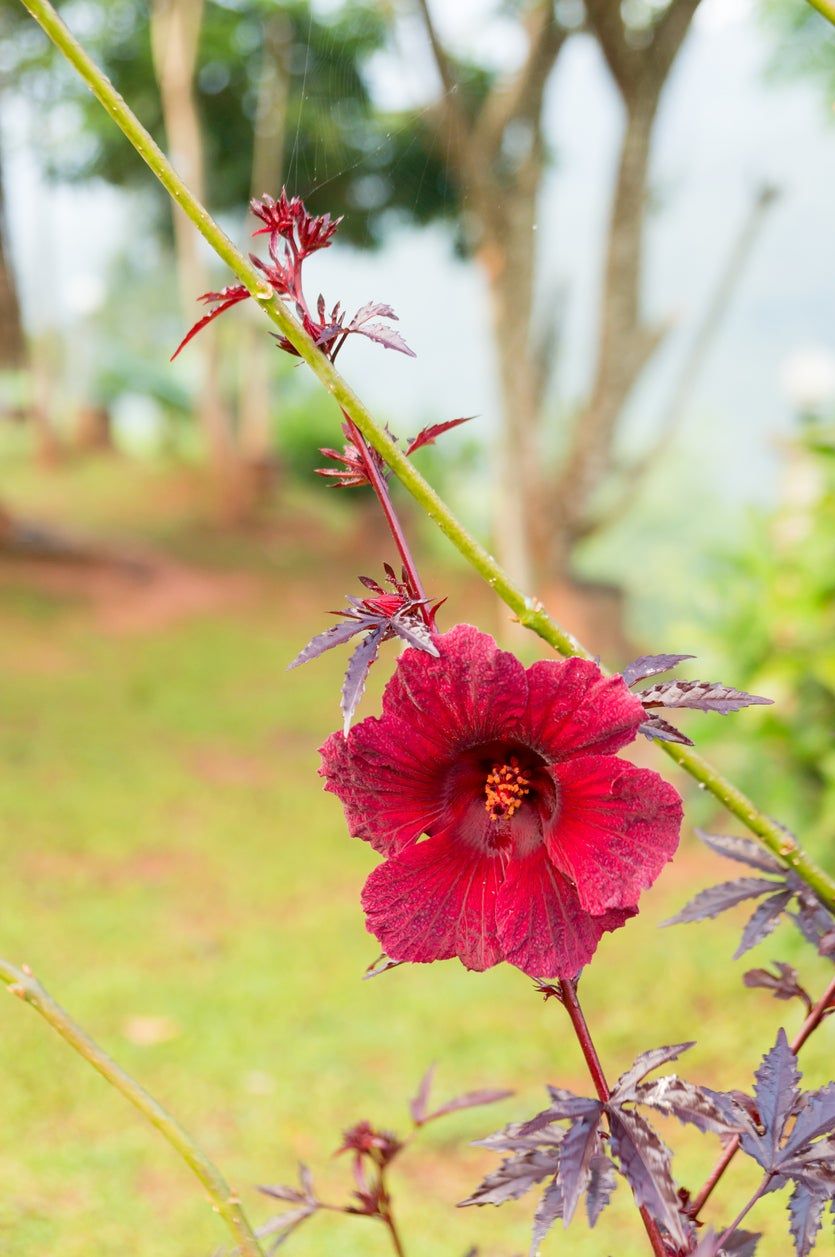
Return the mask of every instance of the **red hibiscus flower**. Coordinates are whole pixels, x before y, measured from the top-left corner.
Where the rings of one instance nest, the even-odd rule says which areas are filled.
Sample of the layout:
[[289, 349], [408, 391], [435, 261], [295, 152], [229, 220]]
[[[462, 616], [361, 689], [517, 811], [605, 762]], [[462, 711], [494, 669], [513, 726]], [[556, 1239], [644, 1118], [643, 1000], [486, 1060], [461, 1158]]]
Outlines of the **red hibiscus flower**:
[[573, 977], [590, 959], [602, 934], [617, 928], [636, 913], [640, 891], [651, 885], [676, 849], [682, 813], [678, 793], [656, 773], [633, 766], [611, 754], [633, 739], [646, 713], [619, 676], [605, 677], [594, 663], [579, 659], [538, 662], [528, 669], [474, 627], [461, 624], [436, 640], [440, 657], [406, 649], [384, 694], [382, 717], [365, 719], [347, 735], [333, 734], [322, 748], [325, 787], [341, 799], [351, 831], [387, 857], [367, 879], [362, 898], [368, 927], [394, 961], [426, 962], [458, 956], [469, 969], [483, 970], [505, 960], [534, 977]]

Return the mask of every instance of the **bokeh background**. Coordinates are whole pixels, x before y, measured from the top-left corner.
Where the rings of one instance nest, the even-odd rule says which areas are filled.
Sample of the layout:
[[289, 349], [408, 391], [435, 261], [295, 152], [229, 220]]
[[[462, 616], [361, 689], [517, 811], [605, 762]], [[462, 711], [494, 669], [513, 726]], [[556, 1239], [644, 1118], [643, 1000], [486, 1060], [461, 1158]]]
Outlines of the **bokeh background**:
[[[552, 4], [378, 0], [68, 0], [60, 10], [235, 239], [247, 241], [246, 199], [286, 184], [319, 211], [345, 215], [340, 243], [309, 265], [312, 285], [351, 307], [373, 298], [394, 304], [415, 362], [372, 345], [349, 345], [340, 361], [351, 382], [398, 435], [462, 414], [478, 417], [420, 455], [423, 470], [511, 569], [614, 667], [647, 650], [696, 653], [698, 674], [773, 696], [776, 705], [726, 719], [693, 716], [687, 731], [830, 869], [835, 808], [835, 293], [832, 276], [835, 45], [830, 28], [801, 0], [557, 0]], [[254, 1185], [289, 1180], [304, 1159], [332, 1197], [349, 1190], [347, 1164], [331, 1159], [343, 1128], [360, 1118], [405, 1130], [408, 1099], [428, 1064], [438, 1061], [438, 1095], [478, 1086], [513, 1086], [516, 1099], [427, 1130], [394, 1179], [409, 1253], [506, 1257], [526, 1251], [533, 1202], [462, 1212], [453, 1208], [495, 1160], [467, 1142], [538, 1107], [545, 1081], [584, 1089], [583, 1065], [561, 1014], [513, 970], [471, 976], [452, 963], [359, 980], [376, 953], [357, 902], [373, 853], [347, 838], [338, 804], [319, 790], [316, 748], [338, 722], [339, 657], [287, 674], [286, 664], [357, 582], [392, 556], [366, 491], [330, 491], [314, 476], [319, 446], [340, 444], [339, 415], [302, 367], [278, 353], [256, 311], [238, 308], [170, 365], [168, 356], [198, 311], [193, 298], [228, 278], [166, 203], [146, 170], [15, 0], [0, 2], [0, 791], [3, 954], [29, 962], [77, 1018], [188, 1125], [236, 1183], [257, 1222], [270, 1214]], [[11, 1257], [209, 1254], [225, 1237], [182, 1165], [48, 1028], [8, 1001], [0, 1025], [0, 1250]], [[784, 925], [749, 957], [731, 962], [741, 918], [658, 933], [658, 924], [698, 888], [734, 873], [695, 842], [693, 825], [732, 826], [684, 779], [688, 819], [681, 852], [627, 929], [605, 939], [584, 981], [586, 1010], [613, 1075], [644, 1047], [698, 1037], [683, 1072], [717, 1086], [744, 1086], [779, 1024], [796, 1029], [800, 1013], [740, 985], [745, 968], [782, 958], [818, 990], [825, 971]], [[533, 659], [536, 652], [405, 498], [400, 505], [446, 624], [475, 619]], [[543, 1253], [644, 1252], [624, 1187], [592, 1236], [581, 1219], [547, 1239]], [[368, 1221], [318, 1217], [286, 1244], [298, 1254], [383, 1255], [387, 1240]], [[680, 1180], [697, 1186], [717, 1153], [711, 1140], [668, 1129]], [[789, 1251], [782, 1199], [760, 1205], [764, 1257]], [[810, 1084], [831, 1073], [835, 1022], [803, 1049]], [[740, 1164], [717, 1193], [714, 1218], [727, 1222], [751, 1177]], [[383, 675], [373, 677], [362, 712], [374, 711]]]

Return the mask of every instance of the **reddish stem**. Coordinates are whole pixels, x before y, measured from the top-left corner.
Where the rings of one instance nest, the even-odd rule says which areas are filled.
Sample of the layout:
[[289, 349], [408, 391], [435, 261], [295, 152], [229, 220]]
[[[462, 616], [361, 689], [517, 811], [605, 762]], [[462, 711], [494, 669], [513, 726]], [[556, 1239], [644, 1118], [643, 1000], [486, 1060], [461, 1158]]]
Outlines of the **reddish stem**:
[[[687, 1215], [695, 1221], [739, 1149], [741, 1142], [739, 1136], [734, 1136], [723, 1151], [701, 1189], [687, 1207]], [[790, 1045], [792, 1052], [796, 1055], [813, 1032], [820, 1024], [831, 1007], [835, 1006], [835, 978], [829, 984], [822, 996], [811, 1009], [802, 1026]]]
[[[387, 482], [380, 469], [362, 434], [345, 411], [343, 411], [348, 424], [352, 440], [362, 455], [367, 476], [378, 499], [405, 569], [412, 594], [418, 600], [426, 600], [425, 591], [403, 530], [392, 503]], [[420, 608], [425, 621], [429, 626], [429, 613], [424, 601]]]
[[[570, 980], [561, 979], [559, 984], [562, 1002], [569, 1016], [598, 1096], [602, 1103], [607, 1103], [611, 1094], [598, 1053], [593, 1042], [592, 1037], [577, 997], [575, 986]], [[639, 1206], [639, 1211], [651, 1245], [654, 1257], [667, 1257], [668, 1251], [655, 1221], [644, 1206]]]

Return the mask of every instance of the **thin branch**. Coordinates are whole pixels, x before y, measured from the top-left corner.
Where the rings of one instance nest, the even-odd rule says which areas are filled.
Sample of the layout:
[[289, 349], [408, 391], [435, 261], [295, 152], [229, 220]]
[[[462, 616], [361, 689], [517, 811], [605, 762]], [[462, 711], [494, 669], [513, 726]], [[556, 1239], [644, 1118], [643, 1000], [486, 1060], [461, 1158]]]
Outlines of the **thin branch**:
[[443, 91], [440, 103], [440, 115], [447, 128], [446, 138], [454, 152], [455, 160], [459, 175], [464, 175], [468, 166], [467, 148], [470, 137], [471, 127], [463, 107], [460, 95], [460, 84], [451, 58], [447, 52], [434, 21], [428, 0], [416, 0]]
[[[726, 1146], [701, 1189], [688, 1205], [687, 1212], [692, 1219], [696, 1220], [739, 1149], [742, 1140], [735, 1135]], [[819, 1026], [831, 1009], [835, 1008], [835, 978], [829, 984], [823, 995], [812, 1008], [808, 1014], [800, 1030], [790, 1044], [792, 1052], [797, 1055], [815, 1029]]]
[[[128, 106], [68, 30], [48, 0], [20, 0], [82, 77], [166, 190], [177, 200], [209, 244], [250, 292], [260, 307], [291, 343], [338, 405], [343, 408], [430, 518], [517, 617], [519, 621], [563, 655], [593, 658], [592, 653], [548, 615], [541, 603], [518, 588], [486, 549], [473, 537], [393, 441], [276, 295], [191, 193]], [[659, 743], [661, 749], [716, 797], [762, 841], [763, 845], [800, 876], [828, 907], [835, 907], [835, 881], [814, 863], [783, 828], [759, 809], [744, 793], [691, 749], [671, 743]]]
[[495, 150], [507, 126], [515, 120], [524, 118], [532, 122], [540, 118], [544, 92], [558, 55], [569, 33], [557, 23], [553, 0], [541, 0], [529, 12], [527, 17], [528, 43], [527, 55], [517, 72], [507, 81], [500, 79], [495, 83], [482, 108], [476, 127], [476, 144], [480, 149]]
[[[605, 1105], [610, 1098], [611, 1092], [606, 1079], [601, 1062], [577, 996], [574, 982], [562, 978], [559, 982], [560, 998], [569, 1016], [593, 1083], [599, 1099]], [[654, 1257], [665, 1257], [668, 1251], [655, 1221], [644, 1206], [639, 1206], [639, 1211], [652, 1247]]]
[[223, 1218], [232, 1234], [241, 1257], [264, 1257], [263, 1251], [241, 1207], [238, 1197], [231, 1189], [218, 1169], [174, 1118], [137, 1082], [112, 1060], [47, 992], [26, 967], [18, 968], [0, 959], [0, 981], [15, 995], [35, 1009], [67, 1043], [143, 1114], [150, 1124], [158, 1130], [189, 1167], [205, 1189], [217, 1213]]

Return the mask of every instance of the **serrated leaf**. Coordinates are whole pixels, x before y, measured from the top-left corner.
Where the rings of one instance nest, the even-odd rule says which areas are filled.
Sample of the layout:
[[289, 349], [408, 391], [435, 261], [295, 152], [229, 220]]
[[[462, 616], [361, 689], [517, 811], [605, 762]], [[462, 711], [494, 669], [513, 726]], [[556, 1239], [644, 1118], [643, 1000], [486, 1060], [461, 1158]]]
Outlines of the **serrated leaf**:
[[662, 1065], [676, 1059], [695, 1045], [695, 1041], [688, 1041], [679, 1044], [662, 1046], [642, 1052], [632, 1064], [617, 1080], [611, 1094], [611, 1099], [619, 1104], [634, 1097], [634, 1088], [648, 1074]]
[[384, 595], [385, 592], [382, 586], [373, 578], [361, 575], [358, 578], [360, 582], [367, 588], [380, 595]]
[[586, 1194], [586, 1209], [589, 1225], [593, 1228], [610, 1200], [617, 1183], [615, 1167], [609, 1157], [602, 1153], [597, 1153], [590, 1160]]
[[439, 436], [463, 424], [472, 420], [475, 416], [466, 416], [425, 426], [407, 445], [404, 453], [408, 456], [417, 450], [432, 444], [436, 441]]
[[346, 737], [355, 712], [364, 691], [369, 668], [376, 658], [381, 643], [386, 632], [386, 626], [380, 626], [369, 633], [358, 645], [350, 657], [342, 689], [341, 706], [344, 717], [344, 733]]
[[287, 670], [291, 670], [321, 655], [328, 650], [346, 642], [357, 633], [369, 629], [369, 623], [361, 620], [347, 620], [336, 624], [313, 637], [308, 643], [287, 666]]
[[565, 1226], [569, 1224], [575, 1211], [588, 1176], [589, 1167], [592, 1157], [599, 1146], [599, 1116], [595, 1115], [576, 1120], [567, 1131], [561, 1146], [559, 1162], [558, 1179], [561, 1189], [563, 1217]]
[[809, 1011], [812, 1006], [811, 998], [799, 983], [797, 971], [790, 965], [783, 962], [775, 961], [774, 966], [776, 973], [764, 968], [757, 968], [747, 971], [743, 976], [743, 982], [746, 987], [754, 989], [760, 988], [770, 991], [776, 999], [787, 1001], [796, 998], [802, 1001]]
[[830, 1083], [816, 1091], [804, 1093], [802, 1097], [803, 1103], [797, 1115], [796, 1122], [785, 1148], [786, 1153], [793, 1153], [823, 1135], [835, 1131], [835, 1083]]
[[722, 714], [728, 714], [751, 705], [771, 705], [773, 700], [711, 682], [674, 680], [660, 683], [637, 694], [645, 708], [661, 707], [694, 709]]
[[782, 875], [786, 873], [785, 867], [759, 844], [749, 839], [737, 836], [713, 834], [697, 828], [695, 832], [700, 841], [719, 854], [762, 871]]
[[793, 1111], [798, 1095], [800, 1076], [796, 1058], [789, 1045], [785, 1032], [781, 1027], [775, 1045], [765, 1056], [755, 1074], [755, 1089], [754, 1096], [764, 1134], [753, 1141], [743, 1136], [743, 1145], [768, 1172], [775, 1171], [779, 1168], [777, 1164], [779, 1145], [787, 1122]]
[[432, 1120], [457, 1112], [498, 1102], [513, 1096], [513, 1091], [505, 1089], [480, 1089], [464, 1093], [448, 1101], [437, 1109], [426, 1115], [423, 1119], [424, 1124]]
[[776, 883], [760, 878], [739, 878], [703, 890], [690, 900], [678, 914], [662, 923], [665, 926], [694, 922], [714, 917], [748, 899], [773, 893]]
[[211, 301], [217, 303], [214, 308], [201, 318], [192, 326], [176, 348], [170, 359], [173, 362], [181, 352], [198, 333], [216, 318], [230, 308], [251, 296], [246, 286], [241, 284], [229, 286], [219, 292], [212, 292], [204, 294], [198, 299], [202, 302]]
[[429, 629], [422, 619], [415, 615], [404, 615], [398, 614], [391, 618], [390, 625], [396, 635], [403, 639], [410, 645], [435, 657], [439, 657], [439, 651], [433, 640]]
[[649, 1124], [636, 1112], [612, 1108], [610, 1114], [612, 1152], [629, 1183], [638, 1204], [646, 1207], [657, 1222], [665, 1228], [678, 1246], [684, 1248], [687, 1241], [676, 1189], [671, 1175], [669, 1151]]
[[410, 1114], [415, 1124], [420, 1125], [425, 1117], [429, 1094], [437, 1065], [433, 1064], [427, 1070], [422, 1078], [416, 1093], [409, 1103]]
[[398, 321], [398, 316], [389, 304], [370, 301], [358, 309], [351, 322], [351, 329], [356, 330], [372, 318], [386, 318]]
[[759, 1241], [762, 1237], [760, 1233], [753, 1233], [742, 1230], [736, 1230], [724, 1243], [720, 1253], [720, 1257], [754, 1257], [755, 1251]]
[[[566, 1092], [559, 1096], [555, 1096], [554, 1101], [550, 1106], [522, 1124], [520, 1128], [523, 1135], [534, 1134], [551, 1126], [557, 1121], [587, 1117], [597, 1118], [602, 1111], [602, 1105], [600, 1101], [574, 1095], [573, 1093]], [[554, 1093], [557, 1089], [548, 1088]]]
[[637, 658], [623, 669], [621, 674], [627, 686], [631, 687], [640, 680], [669, 671], [683, 661], [694, 658], [694, 655], [686, 654], [660, 654], [658, 655], [647, 655]]
[[522, 1196], [534, 1186], [555, 1174], [557, 1166], [557, 1149], [536, 1149], [516, 1153], [503, 1161], [499, 1167], [486, 1176], [472, 1195], [459, 1203], [459, 1207], [480, 1206], [490, 1204], [499, 1205]]
[[654, 713], [648, 713], [647, 718], [638, 728], [638, 732], [650, 739], [657, 738], [661, 740], [688, 746], [694, 746], [693, 741], [674, 726]]
[[789, 1200], [790, 1228], [795, 1247], [796, 1257], [807, 1257], [814, 1246], [816, 1238], [821, 1226], [823, 1210], [828, 1200], [825, 1194], [812, 1191], [805, 1184], [797, 1183]]
[[717, 1100], [717, 1093], [672, 1075], [639, 1085], [635, 1090], [634, 1097], [636, 1102], [652, 1108], [668, 1116], [673, 1116], [682, 1122], [692, 1124], [705, 1133], [710, 1132], [724, 1135], [736, 1132], [739, 1123], [729, 1119], [727, 1111]]
[[740, 943], [732, 958], [737, 959], [772, 933], [793, 895], [792, 890], [781, 890], [760, 904], [750, 918], [745, 927]]
[[531, 1257], [537, 1257], [542, 1241], [557, 1219], [562, 1216], [562, 1194], [559, 1181], [555, 1178], [546, 1188], [535, 1214], [533, 1231], [530, 1250]]
[[553, 1129], [537, 1135], [522, 1135], [523, 1123], [516, 1122], [508, 1124], [500, 1130], [480, 1139], [473, 1141], [473, 1146], [482, 1147], [500, 1151], [525, 1151], [551, 1148], [556, 1149], [561, 1143], [565, 1133], [561, 1128]]
[[361, 327], [344, 329], [350, 332], [355, 332], [385, 347], [402, 353], [415, 359], [416, 354], [408, 345], [399, 331], [384, 324], [378, 323], [368, 323]]

